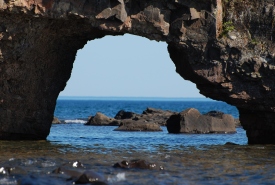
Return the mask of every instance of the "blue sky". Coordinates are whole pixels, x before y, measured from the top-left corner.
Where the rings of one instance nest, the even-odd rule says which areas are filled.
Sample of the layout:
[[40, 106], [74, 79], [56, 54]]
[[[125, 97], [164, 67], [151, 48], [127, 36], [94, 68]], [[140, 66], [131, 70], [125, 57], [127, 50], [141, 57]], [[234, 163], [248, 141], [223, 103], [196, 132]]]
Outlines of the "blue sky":
[[78, 51], [70, 80], [67, 83], [65, 90], [60, 93], [60, 96], [85, 96], [108, 97], [155, 97], [180, 98], [197, 97], [201, 98], [205, 96], [200, 95], [198, 90], [194, 84], [181, 78], [175, 71], [175, 66], [169, 56], [167, 49], [167, 44], [164, 42], [151, 41], [145, 38], [127, 34], [123, 36], [107, 36], [101, 39], [97, 39], [89, 42], [84, 46], [84, 48]]

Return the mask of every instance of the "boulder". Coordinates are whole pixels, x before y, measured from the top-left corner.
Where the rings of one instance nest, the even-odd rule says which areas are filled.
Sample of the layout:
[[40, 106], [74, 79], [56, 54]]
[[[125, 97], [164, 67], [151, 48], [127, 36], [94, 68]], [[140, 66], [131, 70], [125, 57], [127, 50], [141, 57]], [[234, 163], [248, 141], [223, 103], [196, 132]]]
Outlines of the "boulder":
[[108, 117], [105, 115], [99, 112], [97, 112], [95, 116], [91, 116], [85, 125], [103, 126], [115, 126], [119, 125], [119, 123], [116, 119]]
[[61, 122], [57, 117], [53, 117], [52, 125], [53, 124], [61, 124]]
[[148, 122], [137, 120], [138, 121], [130, 119], [124, 119], [126, 120], [122, 120], [119, 127], [113, 130], [116, 131], [162, 131], [159, 124], [151, 122]]
[[224, 113], [215, 111], [215, 112], [212, 111], [203, 115], [196, 109], [192, 108], [189, 108], [180, 113], [172, 115], [167, 121], [167, 129], [169, 133], [235, 133], [236, 131], [234, 119], [231, 115], [225, 114]]
[[114, 118], [117, 119], [130, 119], [135, 117], [136, 116], [138, 115], [135, 113], [122, 110], [120, 110], [116, 115]]
[[149, 122], [153, 122], [157, 123], [162, 126], [165, 126], [166, 124], [167, 119], [172, 115], [176, 113], [171, 111], [158, 109], [151, 108], [147, 108], [147, 109], [143, 111], [142, 115], [140, 117], [136, 117], [136, 119], [138, 118], [140, 120], [145, 120]]

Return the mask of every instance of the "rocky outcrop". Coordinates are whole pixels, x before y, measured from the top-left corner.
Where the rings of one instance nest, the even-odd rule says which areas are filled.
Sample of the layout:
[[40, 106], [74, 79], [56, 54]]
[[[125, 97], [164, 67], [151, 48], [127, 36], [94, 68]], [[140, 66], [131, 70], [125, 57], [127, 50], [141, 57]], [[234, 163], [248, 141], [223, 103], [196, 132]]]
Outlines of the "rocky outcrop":
[[108, 117], [105, 115], [99, 112], [97, 112], [95, 116], [91, 116], [85, 124], [86, 125], [103, 126], [103, 125], [108, 126], [118, 126], [120, 124], [116, 119]]
[[[117, 131], [162, 131], [161, 126], [164, 121], [165, 123], [168, 118], [166, 112], [173, 113], [169, 111], [164, 111], [151, 108], [147, 108], [141, 115], [135, 113], [122, 110], [119, 111], [114, 118], [109, 117], [99, 112], [97, 112], [95, 116], [90, 117], [85, 125], [102, 126], [120, 126], [114, 130]], [[150, 111], [150, 115], [146, 115], [146, 111]]]
[[145, 37], [152, 40], [167, 42], [169, 54], [176, 67], [176, 71], [185, 79], [196, 83], [200, 93], [213, 99], [224, 101], [238, 107], [240, 114], [240, 121], [247, 134], [249, 143], [275, 143], [275, 90], [274, 77], [275, 67], [274, 57], [275, 49], [274, 38], [275, 34], [274, 29], [275, 6], [273, 1], [261, 0], [224, 1], [220, 0], [196, 0], [174, 1], [131, 0], [127, 1], [113, 0], [94, 1], [66, 0], [50, 0], [40, 1], [15, 0], [11, 1], [0, 1], [0, 139], [45, 139], [49, 133], [57, 96], [63, 90], [70, 75], [77, 50], [83, 47], [87, 41], [103, 37], [107, 35], [121, 35], [128, 33]]
[[234, 118], [230, 115], [215, 111], [210, 112], [202, 116], [198, 110], [193, 108], [189, 108], [178, 114], [175, 114], [170, 117], [167, 121], [167, 129], [169, 133], [200, 133], [198, 134], [205, 133], [236, 133]]
[[148, 107], [147, 109], [142, 112], [142, 114], [139, 114], [122, 110], [119, 111], [114, 118], [118, 120], [131, 119], [137, 121], [137, 120], [145, 122], [150, 122], [159, 124], [160, 126], [164, 126], [166, 125], [166, 121], [171, 115], [176, 113], [168, 110], [164, 110], [156, 109]]

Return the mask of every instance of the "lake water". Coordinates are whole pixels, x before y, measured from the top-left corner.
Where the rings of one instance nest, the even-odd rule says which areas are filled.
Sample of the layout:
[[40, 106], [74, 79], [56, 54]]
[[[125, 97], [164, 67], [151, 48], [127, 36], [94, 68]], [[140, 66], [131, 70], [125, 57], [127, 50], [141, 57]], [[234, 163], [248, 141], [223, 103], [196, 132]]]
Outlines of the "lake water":
[[[140, 113], [148, 107], [175, 111], [179, 112], [187, 108], [193, 107], [198, 109], [202, 114], [212, 110], [217, 110], [231, 114], [237, 119], [238, 113], [236, 108], [221, 102], [197, 99], [173, 99], [113, 99], [77, 99], [58, 99], [56, 108], [55, 116], [68, 124], [52, 125], [51, 132], [46, 141], [22, 141], [18, 142], [8, 141], [0, 141], [0, 184], [34, 184], [38, 185], [51, 184], [72, 184], [76, 181], [65, 174], [54, 174], [53, 171], [64, 164], [69, 164], [69, 168], [75, 172], [92, 171], [102, 176], [103, 180], [106, 184], [159, 184], [163, 185], [168, 184], [275, 184], [275, 178], [275, 149], [274, 145], [247, 145], [247, 139], [243, 128], [237, 128], [237, 134], [168, 134], [166, 127], [162, 127], [163, 132], [124, 132], [112, 131], [117, 127], [109, 126], [87, 126], [83, 124], [87, 118], [99, 111], [112, 117], [121, 109]], [[135, 159], [141, 159], [161, 166], [165, 169], [120, 169], [112, 167], [115, 163]], [[82, 169], [76, 169], [73, 165], [77, 160], [83, 164]], [[228, 141], [238, 145], [225, 145]]]

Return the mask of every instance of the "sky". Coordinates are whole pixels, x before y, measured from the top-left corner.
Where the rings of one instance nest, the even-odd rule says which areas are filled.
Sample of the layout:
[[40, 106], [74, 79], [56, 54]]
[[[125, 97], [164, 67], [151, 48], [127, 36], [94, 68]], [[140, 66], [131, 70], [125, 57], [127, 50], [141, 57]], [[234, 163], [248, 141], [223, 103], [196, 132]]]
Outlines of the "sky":
[[183, 79], [180, 75], [175, 72], [175, 66], [169, 56], [167, 49], [167, 44], [163, 42], [150, 41], [149, 39], [137, 36], [127, 34], [123, 36], [107, 36], [103, 38], [90, 41], [83, 48], [78, 51], [71, 76], [64, 91], [61, 92], [59, 96], [75, 96], [110, 97], [154, 97], [177, 98], [204, 98], [194, 84], [188, 81]]

